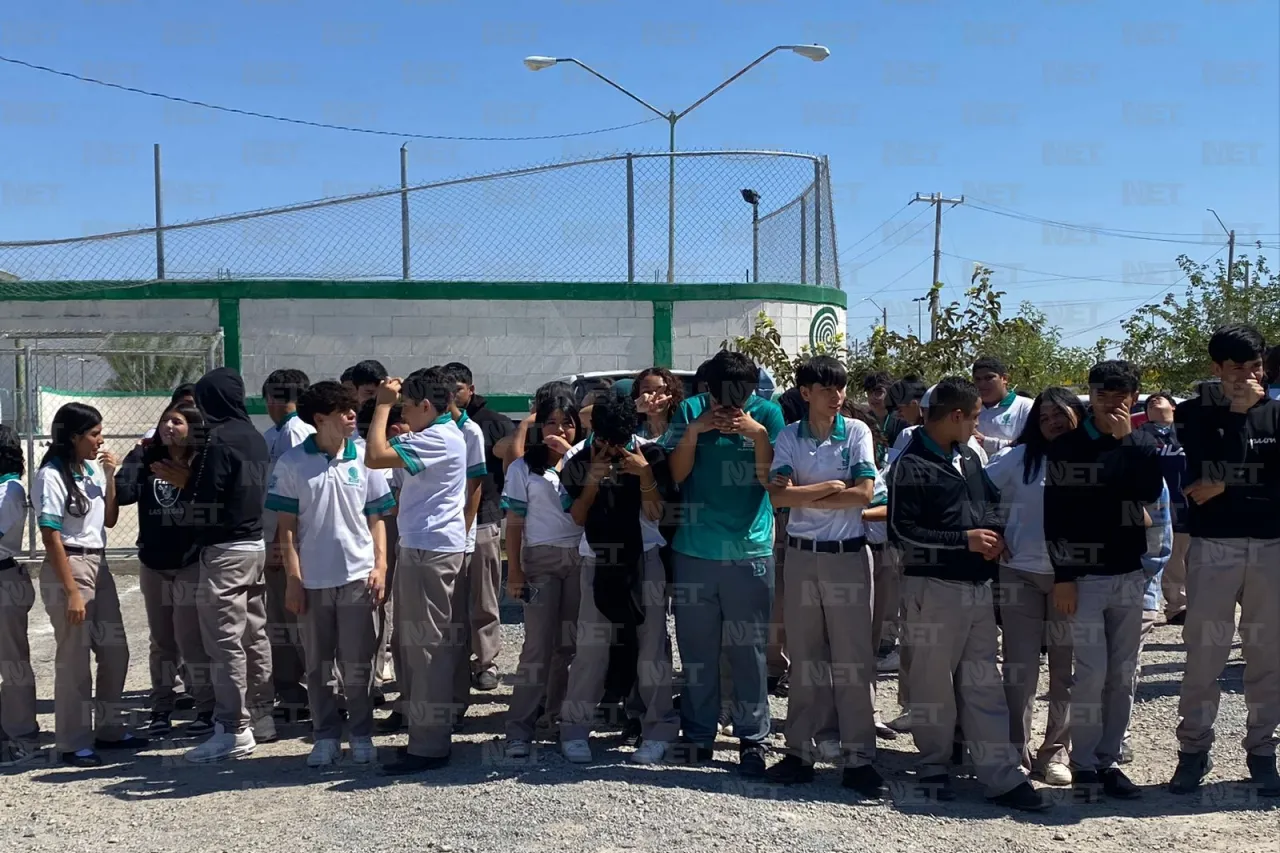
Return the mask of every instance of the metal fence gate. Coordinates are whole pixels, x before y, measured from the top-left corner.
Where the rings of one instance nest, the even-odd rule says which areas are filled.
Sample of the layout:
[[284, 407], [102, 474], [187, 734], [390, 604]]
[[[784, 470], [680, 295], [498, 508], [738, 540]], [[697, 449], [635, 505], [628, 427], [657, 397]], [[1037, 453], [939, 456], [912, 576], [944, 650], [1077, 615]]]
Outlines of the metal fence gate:
[[[32, 495], [35, 473], [51, 440], [51, 424], [60, 406], [73, 401], [95, 406], [103, 415], [104, 446], [122, 460], [158, 422], [176, 386], [193, 381], [223, 362], [222, 331], [206, 333], [141, 331], [133, 332], [0, 332], [0, 419], [17, 432], [26, 449], [26, 481], [28, 494]], [[108, 555], [124, 556], [136, 553], [137, 522], [136, 507], [121, 507], [118, 523], [107, 533]], [[37, 560], [43, 553], [34, 510], [28, 510], [26, 555]]]

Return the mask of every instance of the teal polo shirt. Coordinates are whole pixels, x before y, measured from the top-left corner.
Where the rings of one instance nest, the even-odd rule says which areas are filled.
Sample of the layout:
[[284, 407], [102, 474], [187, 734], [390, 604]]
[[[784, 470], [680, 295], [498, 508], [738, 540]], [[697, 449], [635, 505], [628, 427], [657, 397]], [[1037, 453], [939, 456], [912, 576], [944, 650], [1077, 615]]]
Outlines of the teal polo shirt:
[[[774, 546], [773, 509], [767, 493], [756, 477], [754, 445], [742, 436], [710, 431], [699, 436], [693, 468], [681, 487], [686, 516], [673, 541], [673, 551], [691, 557], [710, 560], [740, 562], [772, 555]], [[679, 444], [687, 426], [711, 406], [710, 395], [705, 393], [683, 401], [675, 413], [662, 443], [670, 451]], [[784, 419], [779, 405], [752, 394], [743, 409], [765, 428], [772, 444], [784, 427]]]

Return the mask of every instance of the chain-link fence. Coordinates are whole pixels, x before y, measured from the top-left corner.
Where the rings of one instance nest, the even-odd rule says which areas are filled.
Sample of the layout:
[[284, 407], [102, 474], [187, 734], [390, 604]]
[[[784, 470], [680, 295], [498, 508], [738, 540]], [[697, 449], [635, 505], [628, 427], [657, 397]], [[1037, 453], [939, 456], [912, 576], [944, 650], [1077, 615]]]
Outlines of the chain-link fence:
[[[469, 281], [733, 282], [746, 280], [839, 286], [826, 158], [783, 152], [727, 151], [623, 154], [475, 176], [132, 231], [48, 241], [0, 242], [0, 268], [17, 280], [0, 286], [0, 296], [78, 281], [133, 282], [161, 279], [395, 279]], [[752, 206], [744, 201], [744, 189], [758, 194], [760, 222], [753, 228]]]
[[[122, 460], [158, 422], [176, 386], [193, 381], [223, 361], [222, 333], [90, 332], [0, 332], [0, 418], [17, 432], [26, 450], [26, 479], [28, 495], [32, 494], [36, 471], [50, 443], [53, 422], [59, 408], [72, 401], [95, 406], [103, 417], [104, 448]], [[108, 532], [108, 551], [116, 554], [133, 553], [138, 530], [136, 507], [122, 507], [117, 525]], [[27, 556], [37, 558], [43, 551], [32, 511], [29, 515], [26, 542]]]

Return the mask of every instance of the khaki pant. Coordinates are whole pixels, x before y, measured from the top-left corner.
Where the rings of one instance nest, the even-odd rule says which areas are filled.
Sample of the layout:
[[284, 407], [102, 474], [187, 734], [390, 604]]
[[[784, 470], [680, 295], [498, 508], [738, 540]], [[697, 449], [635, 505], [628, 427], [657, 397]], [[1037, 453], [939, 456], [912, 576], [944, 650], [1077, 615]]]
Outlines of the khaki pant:
[[[1141, 633], [1138, 652], [1138, 664], [1135, 668], [1134, 675], [1134, 693], [1135, 697], [1141, 670], [1141, 656], [1147, 640], [1156, 625], [1160, 615], [1159, 610], [1143, 610]], [[1126, 729], [1121, 747], [1127, 752], [1131, 742], [1130, 731]]]
[[36, 682], [30, 661], [30, 650], [28, 637], [29, 615], [36, 598], [34, 582], [27, 567], [22, 564], [9, 569], [0, 570], [0, 731], [11, 738], [33, 738], [38, 734]]
[[[791, 663], [787, 648], [787, 631], [784, 606], [786, 582], [785, 570], [787, 547], [787, 525], [789, 513], [779, 509], [775, 514], [775, 571], [774, 596], [769, 625], [769, 638], [766, 654], [767, 676], [771, 678], [780, 678], [787, 675]], [[722, 678], [727, 678], [727, 666], [722, 666]], [[725, 691], [726, 696], [732, 695]]]
[[[643, 611], [644, 620], [637, 628], [639, 650], [636, 687], [631, 696], [643, 706], [642, 735], [646, 741], [673, 742], [679, 732], [679, 717], [672, 705], [672, 660], [667, 631], [665, 570], [656, 547], [644, 554], [644, 571], [636, 601]], [[587, 739], [594, 723], [596, 709], [603, 695], [615, 629], [598, 610], [594, 600], [594, 558], [585, 558], [582, 563], [576, 645], [561, 714], [561, 737], [562, 741]]]
[[901, 603], [901, 571], [896, 548], [886, 544], [877, 551], [872, 551], [873, 567], [873, 590], [874, 594], [872, 624], [873, 648], [879, 653], [881, 646], [893, 646], [899, 638]]
[[199, 564], [199, 595], [197, 606], [203, 644], [210, 660], [215, 701], [214, 718], [229, 732], [238, 732], [263, 715], [270, 715], [273, 701], [270, 643], [267, 634], [265, 552], [236, 550], [210, 546], [201, 549]]
[[471, 647], [474, 658], [470, 663], [471, 672], [478, 674], [488, 671], [496, 671], [496, 662], [501, 649], [500, 618], [499, 604], [502, 590], [502, 561], [499, 523], [477, 526], [476, 543], [468, 573], [470, 614]]
[[576, 628], [582, 595], [581, 570], [583, 560], [576, 547], [524, 546], [522, 553], [522, 568], [532, 599], [524, 606], [524, 640], [517, 669], [512, 679], [513, 690], [505, 725], [508, 740], [533, 740], [537, 719], [537, 709], [545, 700], [545, 709], [551, 714], [562, 707], [567, 693], [567, 677], [561, 679], [558, 673], [565, 673], [574, 656]]
[[455, 706], [452, 700], [457, 663], [463, 651], [463, 639], [455, 629], [453, 613], [457, 603], [457, 578], [462, 569], [463, 553], [441, 553], [401, 547], [395, 579], [395, 629], [402, 667], [397, 673], [401, 691], [399, 709], [405, 715], [409, 730], [408, 753], [419, 757], [443, 757], [450, 753]]
[[464, 715], [469, 707], [471, 691], [471, 665], [472, 637], [470, 625], [471, 601], [471, 586], [470, 579], [472, 566], [475, 561], [475, 552], [464, 553], [462, 566], [455, 580], [453, 592], [453, 607], [451, 615], [451, 634], [459, 639], [460, 646], [457, 654], [453, 682], [453, 703], [457, 717]]
[[387, 556], [387, 568], [384, 601], [376, 611], [375, 618], [377, 629], [377, 647], [374, 670], [374, 685], [380, 690], [384, 682], [380, 674], [389, 662], [396, 679], [400, 678], [399, 654], [395, 647], [394, 622], [394, 589], [395, 573], [399, 549], [398, 544], [399, 539], [397, 518], [393, 516], [384, 516]]
[[1077, 607], [1071, 622], [1074, 668], [1069, 717], [1072, 768], [1082, 770], [1101, 770], [1119, 766], [1124, 735], [1132, 712], [1134, 681], [1141, 638], [1145, 577], [1140, 569], [1115, 576], [1086, 576], [1077, 581]]
[[[84, 622], [71, 626], [66, 615], [67, 596], [52, 566], [46, 559], [40, 573], [43, 600], [53, 628], [56, 646], [54, 691], [56, 747], [62, 753], [94, 748], [94, 740], [113, 741], [124, 738], [124, 707], [121, 700], [129, 663], [129, 653], [115, 581], [103, 556], [68, 555], [71, 572], [86, 607]], [[97, 661], [96, 690], [91, 654]]]
[[213, 712], [215, 703], [210, 673], [210, 659], [203, 646], [197, 607], [200, 568], [194, 564], [176, 571], [155, 571], [143, 565], [140, 570], [139, 582], [149, 626], [149, 671], [151, 684], [150, 703], [152, 713], [173, 713], [180, 666], [186, 678], [186, 692], [194, 700], [197, 713]]
[[957, 731], [957, 717], [977, 775], [989, 798], [1005, 794], [1027, 780], [1018, 755], [1009, 742], [1009, 714], [996, 661], [997, 638], [992, 585], [907, 576], [903, 578], [904, 625], [903, 644], [912, 650], [909, 670], [911, 730], [920, 753], [918, 776], [927, 777], [947, 774]]
[[[788, 563], [791, 587], [785, 613], [792, 663], [786, 734], [787, 747], [813, 764], [815, 744], [838, 739], [847, 765], [854, 767], [869, 763], [875, 758], [876, 740], [874, 714], [875, 648], [872, 644], [873, 588], [869, 550], [865, 548], [855, 553], [828, 554], [789, 548]], [[837, 731], [827, 731], [834, 721]]]
[[336, 668], [345, 699], [351, 738], [371, 737], [373, 728], [372, 671], [377, 640], [373, 600], [366, 580], [360, 579], [337, 588], [306, 589], [306, 610], [303, 617], [307, 667], [308, 693], [313, 723], [313, 740], [340, 739], [343, 728], [336, 695], [329, 682]]
[[305, 706], [307, 701], [307, 674], [303, 640], [300, 634], [298, 617], [285, 607], [287, 575], [281, 558], [274, 556], [276, 549], [269, 547], [265, 576], [266, 588], [267, 632], [271, 655], [271, 674], [274, 693], [281, 703], [290, 706]]
[[1218, 680], [1227, 661], [1235, 633], [1235, 609], [1238, 601], [1241, 607], [1239, 629], [1245, 666], [1243, 681], [1245, 704], [1249, 710], [1243, 747], [1248, 754], [1271, 755], [1276, 752], [1276, 732], [1280, 719], [1280, 574], [1280, 539], [1193, 539], [1189, 548], [1186, 622], [1183, 632], [1187, 655], [1179, 705], [1180, 721], [1176, 731], [1181, 752], [1206, 753], [1212, 748], [1220, 694]]
[[1175, 616], [1187, 608], [1187, 591], [1188, 555], [1191, 539], [1190, 535], [1185, 533], [1175, 533], [1170, 558], [1164, 568], [1161, 581], [1162, 593], [1165, 600], [1164, 612], [1167, 619]]
[[[1049, 763], [1068, 764], [1070, 739], [1068, 726], [1072, 680], [1072, 655], [1070, 618], [1056, 609], [1052, 602], [1054, 575], [1020, 571], [1001, 565], [999, 598], [1003, 621], [1003, 671], [1004, 689], [1010, 716], [1010, 736], [1013, 746], [1020, 753], [1022, 765], [1027, 771], [1042, 770]], [[1034, 753], [1031, 746], [1032, 722], [1038, 688], [1040, 650], [1043, 643], [1048, 646], [1049, 686], [1048, 720], [1044, 741]]]

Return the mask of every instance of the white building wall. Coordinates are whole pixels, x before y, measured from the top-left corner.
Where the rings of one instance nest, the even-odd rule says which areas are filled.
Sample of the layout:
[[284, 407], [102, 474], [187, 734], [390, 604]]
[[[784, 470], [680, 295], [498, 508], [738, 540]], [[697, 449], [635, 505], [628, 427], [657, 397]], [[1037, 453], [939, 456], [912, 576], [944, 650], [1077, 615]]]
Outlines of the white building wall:
[[[772, 318], [781, 336], [781, 343], [786, 352], [793, 355], [809, 343], [809, 331], [814, 315], [826, 306], [757, 300], [676, 302], [673, 307], [673, 369], [695, 370], [702, 362], [718, 351], [723, 341], [750, 334], [758, 315], [762, 311]], [[837, 316], [839, 330], [846, 324], [846, 310], [830, 306]]]
[[6, 301], [0, 304], [0, 331], [71, 331], [102, 332], [153, 331], [162, 332], [215, 332], [218, 328], [217, 300], [117, 300], [95, 301], [68, 300], [64, 301]]
[[459, 360], [471, 367], [477, 385], [487, 394], [530, 393], [544, 382], [570, 374], [594, 370], [639, 369], [652, 364], [653, 312], [649, 302], [609, 302], [446, 300], [345, 300], [243, 300], [240, 309], [243, 372], [249, 389], [258, 388], [271, 370], [285, 366], [301, 368], [313, 379], [336, 376], [360, 358], [378, 358], [391, 372], [402, 375], [416, 368]]

